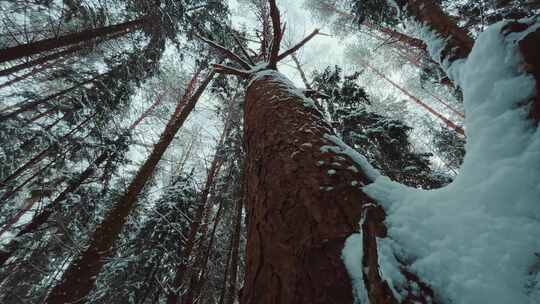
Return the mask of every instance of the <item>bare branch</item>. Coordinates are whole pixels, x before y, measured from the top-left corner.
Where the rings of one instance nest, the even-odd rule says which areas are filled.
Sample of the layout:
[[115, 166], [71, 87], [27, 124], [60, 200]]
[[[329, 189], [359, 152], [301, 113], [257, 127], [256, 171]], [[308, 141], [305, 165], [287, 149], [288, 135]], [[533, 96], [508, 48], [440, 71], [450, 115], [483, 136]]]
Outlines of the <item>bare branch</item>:
[[[297, 70], [298, 70], [307, 90], [312, 90], [312, 87], [311, 87], [307, 78], [301, 66], [300, 62], [294, 53], [292, 54], [292, 58], [296, 66]], [[309, 95], [308, 97], [310, 97]]]
[[269, 67], [274, 69], [277, 67], [278, 57], [279, 52], [280, 48], [282, 35], [280, 17], [280, 13], [275, 0], [269, 0], [270, 8], [270, 14], [272, 22], [273, 30], [273, 40], [270, 52], [269, 63]]
[[248, 70], [252, 67], [247, 63], [240, 57], [230, 50], [220, 45], [213, 41], [201, 36], [197, 34], [195, 34], [195, 36], [211, 46], [221, 52], [222, 52], [225, 57], [237, 63], [243, 68], [247, 70]]
[[250, 55], [249, 55], [244, 47], [237, 36], [234, 32], [231, 32], [231, 34], [233, 38], [239, 47], [243, 54], [252, 66], [256, 65], [255, 64]]
[[278, 56], [277, 61], [281, 61], [282, 60], [288, 56], [292, 54], [298, 50], [302, 47], [315, 36], [319, 33], [319, 29], [315, 29], [311, 34], [306, 37], [296, 45], [285, 52]]
[[250, 74], [246, 71], [239, 70], [232, 67], [227, 66], [219, 64], [213, 64], [214, 71], [217, 73], [222, 74], [234, 75], [239, 77], [242, 78], [248, 78]]

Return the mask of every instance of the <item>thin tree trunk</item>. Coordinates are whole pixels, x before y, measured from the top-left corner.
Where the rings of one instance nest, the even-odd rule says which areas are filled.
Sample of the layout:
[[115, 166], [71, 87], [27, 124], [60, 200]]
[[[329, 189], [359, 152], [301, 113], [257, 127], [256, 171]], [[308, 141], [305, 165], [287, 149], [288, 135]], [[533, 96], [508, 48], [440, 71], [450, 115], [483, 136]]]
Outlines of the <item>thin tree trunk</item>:
[[75, 127], [69, 132], [64, 135], [56, 142], [51, 145], [47, 148], [42, 151], [12, 173], [3, 180], [0, 183], [1, 186], [5, 186], [8, 183], [15, 178], [19, 176], [32, 166], [42, 160], [58, 147], [60, 143], [81, 129], [89, 120], [93, 118], [96, 114], [94, 113], [85, 119]]
[[11, 119], [22, 113], [32, 110], [36, 108], [40, 105], [45, 104], [59, 97], [71, 92], [95, 81], [109, 74], [111, 72], [107, 72], [107, 73], [99, 75], [90, 79], [77, 84], [69, 88], [63, 90], [56, 93], [35, 101], [24, 101], [17, 104], [8, 109], [17, 108], [19, 109], [4, 114], [0, 114], [0, 121]]
[[[373, 30], [382, 32], [391, 37], [409, 46], [421, 51], [427, 55], [427, 49], [426, 45], [422, 40], [415, 38], [409, 36], [386, 27], [381, 27], [373, 24], [367, 21], [365, 21], [361, 24]], [[339, 15], [349, 17], [353, 19], [356, 17], [352, 14], [338, 9], [333, 5], [329, 4], [321, 4], [320, 8], [327, 11], [331, 11]]]
[[199, 206], [195, 212], [195, 215], [190, 227], [186, 243], [183, 248], [179, 247], [179, 256], [182, 257], [181, 262], [177, 265], [172, 285], [167, 296], [167, 304], [178, 304], [179, 298], [179, 290], [184, 280], [190, 257], [196, 243], [196, 237], [199, 232], [202, 225], [204, 215], [207, 208], [208, 198], [211, 190], [214, 184], [214, 180], [221, 167], [223, 160], [220, 149], [223, 145], [227, 137], [231, 130], [232, 124], [232, 111], [236, 98], [236, 94], [232, 99], [229, 106], [228, 116], [222, 133], [219, 140], [216, 151], [209, 169], [204, 187], [198, 199]]
[[[59, 157], [64, 156], [65, 156], [69, 153], [75, 154], [77, 152], [81, 149], [81, 146], [77, 144], [74, 144], [71, 148], [66, 150], [58, 155], [44, 167], [42, 168], [37, 172], [26, 179], [25, 181], [15, 188], [7, 192], [0, 198], [0, 202], [4, 203], [19, 191], [27, 184], [31, 181], [33, 180], [40, 175], [57, 161]], [[82, 139], [84, 140], [88, 135], [87, 135]]]
[[[207, 205], [207, 219], [201, 229], [202, 239], [197, 256], [198, 260], [195, 264], [194, 269], [196, 271], [191, 270], [192, 276], [191, 283], [187, 293], [182, 298], [182, 304], [192, 304], [195, 299], [199, 297], [206, 280], [206, 273], [208, 260], [214, 243], [216, 231], [222, 216], [223, 208], [223, 200], [221, 200], [215, 216], [213, 226], [210, 234], [210, 238], [205, 251], [204, 240], [206, 238], [210, 215], [210, 204]], [[224, 127], [217, 149], [220, 149], [226, 139], [228, 138], [233, 126], [233, 122], [237, 120], [237, 112], [235, 108], [237, 95], [235, 94], [229, 103], [226, 121]], [[221, 157], [218, 150], [215, 157]], [[219, 170], [215, 171], [217, 175]]]
[[[52, 123], [47, 126], [42, 130], [45, 132], [47, 132], [59, 123], [66, 118], [66, 116], [70, 115], [72, 113], [66, 113], [66, 114], [58, 118]], [[22, 143], [18, 149], [20, 150], [24, 150], [28, 148], [40, 135], [41, 134], [36, 134], [36, 135]]]
[[92, 289], [97, 276], [105, 262], [105, 258], [111, 254], [112, 247], [137, 200], [137, 196], [152, 175], [159, 161], [201, 96], [213, 77], [215, 72], [211, 72], [201, 84], [197, 91], [190, 98], [190, 94], [200, 72], [196, 72], [187, 89], [186, 94], [177, 107], [154, 149], [132, 181], [126, 192], [109, 212], [103, 222], [98, 226], [90, 239], [89, 245], [79, 258], [72, 262], [63, 275], [62, 280], [51, 292], [44, 303], [53, 304], [79, 301], [85, 298]]
[[114, 25], [93, 29], [84, 30], [80, 32], [53, 38], [46, 39], [17, 46], [0, 50], [0, 63], [30, 56], [62, 47], [86, 41], [96, 38], [115, 34], [119, 32], [127, 32], [142, 26], [152, 19], [148, 17], [144, 17], [136, 20]]
[[239, 195], [236, 201], [234, 222], [233, 227], [233, 237], [231, 241], [231, 259], [230, 272], [231, 270], [230, 278], [227, 290], [225, 304], [234, 304], [235, 300], [237, 297], [237, 284], [238, 268], [238, 264], [240, 257], [239, 252], [241, 232], [242, 220], [243, 199], [244, 193], [244, 189], [245, 179], [243, 173], [242, 175], [240, 191]]
[[467, 31], [459, 27], [441, 8], [434, 0], [409, 0], [405, 1], [396, 1], [402, 10], [410, 16], [427, 25], [443, 39], [445, 39], [445, 46], [441, 52], [441, 58], [433, 58], [441, 63], [445, 60], [453, 61], [462, 58], [466, 58], [472, 49], [474, 41], [468, 34]]
[[4, 88], [23, 80], [28, 78], [30, 76], [35, 75], [39, 73], [56, 64], [59, 60], [56, 60], [56, 61], [44, 64], [40, 66], [35, 68], [31, 71], [24, 74], [20, 76], [15, 77], [12, 79], [4, 83], [0, 84], [0, 89]]
[[199, 247], [197, 258], [198, 260], [195, 264], [193, 268], [195, 269], [191, 271], [192, 274], [189, 288], [185, 295], [182, 298], [182, 304], [194, 304], [195, 299], [199, 297], [205, 283], [206, 279], [206, 269], [210, 254], [213, 246], [218, 225], [221, 219], [223, 210], [223, 200], [221, 200], [219, 204], [218, 210], [215, 215], [214, 220], [213, 226], [210, 235], [210, 239], [207, 244], [205, 249], [204, 241], [207, 237], [203, 238]]
[[180, 288], [183, 282], [189, 263], [189, 259], [196, 244], [196, 237], [203, 223], [203, 219], [206, 212], [209, 193], [214, 181], [214, 179], [221, 166], [222, 162], [219, 158], [215, 156], [210, 168], [203, 190], [198, 200], [199, 205], [197, 209], [193, 220], [190, 226], [187, 240], [184, 246], [180, 246], [178, 253], [181, 258], [181, 262], [177, 265], [172, 285], [168, 291], [167, 298], [167, 304], [178, 304]]
[[370, 64], [363, 60], [358, 58], [360, 64], [370, 69], [378, 76], [389, 83], [400, 91], [407, 96], [416, 103], [425, 109], [430, 113], [442, 121], [443, 121], [446, 126], [451, 129], [464, 136], [465, 136], [465, 131], [459, 126], [453, 122], [443, 115], [438, 112], [415, 96], [411, 94], [396, 83], [387, 77], [381, 72]]
[[301, 64], [296, 55], [297, 54], [292, 54], [291, 57], [293, 60], [304, 84], [307, 90], [312, 90], [312, 88], [307, 78], [303, 69], [302, 68]]

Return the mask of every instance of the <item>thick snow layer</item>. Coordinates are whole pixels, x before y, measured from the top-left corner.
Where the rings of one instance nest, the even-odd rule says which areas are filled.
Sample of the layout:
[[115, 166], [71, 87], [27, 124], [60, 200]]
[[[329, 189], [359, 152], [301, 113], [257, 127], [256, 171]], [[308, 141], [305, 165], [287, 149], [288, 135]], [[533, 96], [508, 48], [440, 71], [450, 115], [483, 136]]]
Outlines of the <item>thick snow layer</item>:
[[[540, 132], [527, 118], [528, 109], [524, 105], [534, 93], [534, 79], [520, 71], [520, 56], [515, 44], [523, 35], [511, 35], [504, 39], [500, 32], [505, 23], [498, 23], [479, 35], [470, 57], [446, 67], [463, 90], [466, 113], [467, 139], [466, 156], [460, 173], [453, 182], [445, 188], [427, 191], [406, 187], [381, 176], [372, 184], [364, 187], [365, 192], [378, 201], [386, 210], [390, 238], [400, 246], [405, 255], [404, 260], [410, 261], [410, 269], [431, 285], [443, 303], [467, 304], [478, 303], [502, 304], [517, 303], [540, 303], [540, 183]], [[435, 52], [440, 48], [441, 39], [433, 39], [429, 49]]]
[[367, 293], [364, 287], [362, 264], [362, 259], [358, 257], [358, 252], [363, 252], [362, 234], [356, 233], [349, 236], [346, 241], [344, 248], [342, 251], [342, 259], [348, 271], [351, 278], [353, 289], [353, 293], [355, 297], [355, 304], [369, 304]]
[[368, 178], [373, 181], [380, 177], [381, 175], [378, 170], [373, 167], [364, 156], [359, 153], [355, 150], [350, 147], [346, 144], [339, 138], [335, 135], [325, 134], [324, 138], [336, 145], [326, 145], [319, 148], [323, 152], [331, 151], [337, 154], [343, 154], [349, 156], [356, 164], [360, 166]]

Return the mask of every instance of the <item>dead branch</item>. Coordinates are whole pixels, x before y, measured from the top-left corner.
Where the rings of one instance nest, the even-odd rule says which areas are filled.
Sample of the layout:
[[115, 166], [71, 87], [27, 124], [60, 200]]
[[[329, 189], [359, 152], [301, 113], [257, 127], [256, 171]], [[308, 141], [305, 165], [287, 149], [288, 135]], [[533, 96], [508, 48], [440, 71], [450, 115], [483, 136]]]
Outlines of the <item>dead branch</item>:
[[231, 32], [231, 34], [236, 43], [242, 52], [243, 54], [252, 66], [255, 65], [255, 64], [250, 55], [249, 55], [244, 47], [237, 36], [234, 32]]
[[195, 36], [211, 46], [221, 52], [227, 58], [237, 63], [243, 68], [247, 70], [251, 68], [249, 64], [246, 62], [240, 57], [230, 50], [220, 45], [213, 41], [201, 36], [202, 35], [195, 34]]
[[302, 47], [308, 42], [315, 36], [319, 33], [319, 29], [315, 29], [311, 34], [306, 37], [296, 45], [285, 52], [278, 56], [277, 61], [280, 61], [298, 50]]
[[270, 52], [269, 63], [269, 67], [275, 69], [277, 68], [277, 62], [279, 61], [278, 57], [281, 43], [282, 35], [280, 17], [280, 13], [275, 0], [269, 0], [270, 9], [270, 13], [273, 29], [273, 40]]

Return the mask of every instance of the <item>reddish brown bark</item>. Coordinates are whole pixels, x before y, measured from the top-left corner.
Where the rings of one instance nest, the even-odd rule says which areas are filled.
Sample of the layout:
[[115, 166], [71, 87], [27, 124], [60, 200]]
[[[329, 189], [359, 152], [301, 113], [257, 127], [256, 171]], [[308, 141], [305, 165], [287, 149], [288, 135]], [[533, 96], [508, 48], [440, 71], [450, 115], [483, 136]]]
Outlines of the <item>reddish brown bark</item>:
[[213, 77], [214, 73], [210, 73], [194, 94], [190, 96], [199, 73], [197, 72], [189, 84], [184, 97], [178, 104], [176, 109], [148, 158], [136, 174], [125, 193], [109, 212], [103, 221], [96, 229], [90, 239], [88, 248], [74, 261], [70, 265], [63, 275], [62, 280], [53, 289], [44, 302], [50, 304], [75, 302], [85, 298], [92, 289], [97, 276], [105, 262], [105, 258], [111, 254], [112, 247], [137, 200], [137, 196], [150, 178], [162, 156], [189, 115]]
[[[95, 42], [85, 43], [67, 48], [64, 50], [58, 52], [43, 56], [39, 58], [22, 63], [0, 71], [0, 76], [6, 76], [28, 68], [35, 67], [32, 72], [28, 73], [28, 75], [18, 77], [16, 79], [20, 78], [24, 79], [29, 75], [32, 75], [44, 69], [54, 65], [69, 56], [79, 52], [84, 49], [93, 47], [101, 42], [119, 37], [126, 34], [128, 32], [128, 28], [123, 31], [121, 31], [115, 34], [104, 37], [106, 39], [101, 39]], [[54, 60], [54, 62], [47, 64], [47, 62], [51, 61]], [[2, 84], [0, 87], [2, 87], [6, 84]], [[39, 65], [43, 65], [40, 68]]]
[[[42, 167], [35, 173], [29, 177], [22, 183], [15, 188], [4, 194], [0, 199], [3, 203], [14, 195], [21, 190], [30, 182], [41, 175], [60, 158], [65, 158], [69, 154], [73, 154], [77, 153], [81, 149], [81, 145], [74, 143], [76, 144], [66, 145], [62, 147], [64, 151], [60, 151], [54, 154], [54, 159], [46, 165]], [[85, 140], [90, 134], [86, 134], [81, 140]], [[60, 180], [62, 181], [65, 179], [63, 178]]]
[[116, 34], [119, 32], [127, 32], [142, 26], [146, 24], [152, 18], [146, 17], [136, 20], [114, 25], [93, 29], [84, 30], [80, 32], [53, 38], [46, 39], [17, 46], [0, 50], [0, 63], [30, 56], [43, 52], [70, 45], [90, 40], [96, 38]]
[[[68, 116], [71, 115], [71, 112], [69, 112], [56, 119], [55, 121], [44, 128], [43, 127], [43, 131], [47, 132], [48, 131], [54, 127], [56, 125], [62, 121]], [[36, 135], [22, 143], [19, 148], [19, 150], [23, 150], [29, 147], [36, 139], [40, 137], [40, 134], [36, 134]]]
[[[17, 233], [17, 238], [25, 234], [33, 232], [46, 222], [52, 213], [58, 210], [60, 202], [66, 199], [69, 194], [73, 192], [87, 179], [92, 176], [99, 166], [108, 159], [111, 154], [112, 153], [107, 151], [99, 155], [93, 163], [89, 166], [76, 178], [69, 183], [65, 190], [60, 193], [55, 200], [45, 207], [42, 212], [33, 218], [31, 222], [24, 226], [22, 230]], [[136, 128], [161, 102], [161, 95], [158, 95], [154, 103], [133, 122], [128, 129], [130, 131]], [[6, 257], [6, 254], [0, 252], [0, 265], [2, 265], [9, 256]], [[16, 216], [17, 219], [30, 209], [28, 208], [23, 208]], [[11, 228], [9, 225], [8, 227], [4, 227], [1, 233], [5, 230]]]
[[[522, 68], [534, 77], [536, 84], [536, 95], [531, 99], [530, 104], [529, 117], [538, 125], [540, 118], [540, 29], [536, 29], [536, 30], [528, 34], [518, 43], [519, 49], [523, 59], [523, 63]], [[514, 21], [505, 26], [501, 32], [505, 35], [526, 31], [531, 25], [524, 21]]]
[[63, 90], [56, 93], [35, 101], [24, 101], [10, 108], [17, 108], [16, 110], [0, 115], [0, 121], [11, 119], [22, 113], [36, 109], [39, 105], [47, 104], [51, 101], [55, 99], [78, 89], [86, 85], [94, 82], [104, 77], [110, 73], [110, 72], [92, 78], [77, 84], [69, 88]]
[[[413, 48], [420, 50], [427, 55], [427, 48], [425, 43], [421, 40], [396, 31], [392, 29], [385, 27], [380, 27], [373, 24], [368, 21], [365, 21], [361, 24], [375, 31], [379, 31]], [[354, 19], [355, 17], [353, 14], [340, 10], [333, 5], [327, 3], [323, 3], [320, 7], [321, 10], [331, 11], [339, 15], [347, 17]]]
[[[247, 150], [245, 196], [248, 218], [246, 276], [240, 303], [244, 304], [353, 303], [353, 293], [347, 271], [341, 259], [341, 253], [346, 239], [356, 231], [363, 207], [377, 206], [359, 187], [370, 182], [361, 167], [348, 155], [329, 148], [337, 143], [331, 140], [334, 131], [324, 120], [321, 113], [311, 106], [306, 105], [306, 96], [299, 96], [295, 88], [290, 87], [290, 82], [273, 69], [275, 62], [269, 62], [263, 74], [253, 74], [222, 65], [215, 65], [218, 72], [252, 79], [248, 88], [244, 105], [244, 137]], [[375, 303], [393, 303], [397, 301], [389, 290], [372, 290], [367, 288], [369, 296]], [[374, 272], [378, 267], [378, 257], [372, 255], [370, 259], [364, 257], [363, 262], [371, 265]], [[371, 224], [384, 227], [381, 217], [370, 216], [365, 219]], [[382, 277], [372, 277], [366, 284], [381, 286], [386, 283]], [[373, 234], [374, 244], [363, 244], [377, 251], [376, 238]], [[275, 0], [269, 0], [272, 13], [276, 14]], [[277, 18], [273, 18], [273, 26], [279, 26]], [[291, 49], [293, 53], [306, 39]], [[425, 299], [420, 303], [427, 303], [432, 299]], [[274, 37], [273, 41], [279, 41], [281, 37]], [[230, 60], [237, 61], [234, 56], [229, 56]], [[284, 57], [279, 55], [277, 61]], [[290, 50], [282, 54], [290, 54]]]
[[20, 76], [15, 77], [12, 79], [4, 83], [0, 84], [0, 89], [7, 87], [25, 79], [26, 79], [31, 76], [35, 75], [43, 71], [57, 63], [58, 60], [56, 61], [44, 64], [40, 66], [36, 67], [29, 72]]
[[466, 58], [472, 49], [474, 42], [472, 38], [468, 35], [467, 31], [457, 26], [456, 22], [447, 15], [435, 1], [431, 0], [402, 0], [397, 2], [401, 9], [418, 21], [426, 24], [432, 30], [442, 38], [446, 40], [446, 44], [441, 53], [440, 63], [446, 60], [453, 61], [457, 59]]
[[32, 73], [40, 68], [36, 66], [42, 65], [42, 68], [49, 66], [45, 63], [52, 60], [57, 60], [61, 58], [66, 55], [76, 52], [84, 48], [84, 45], [78, 45], [59, 52], [44, 56], [37, 59], [22, 63], [6, 69], [0, 71], [0, 76], [7, 76], [14, 73], [18, 72], [18, 71], [32, 67], [37, 67], [33, 69]]
[[[326, 173], [337, 155], [321, 152], [320, 147], [329, 143], [322, 136], [332, 131], [317, 111], [305, 109], [303, 100], [286, 90], [288, 85], [267, 77], [256, 81], [248, 88], [245, 105], [245, 136], [247, 148], [246, 171], [246, 202], [249, 216], [245, 286], [241, 300], [242, 304], [295, 303], [353, 303], [352, 289], [347, 272], [340, 258], [345, 239], [356, 230], [360, 218], [361, 204], [371, 201], [360, 191], [351, 186], [353, 180], [367, 181], [366, 177], [344, 169], [355, 164], [346, 156], [337, 175], [331, 176]], [[325, 161], [325, 166], [317, 166], [318, 161]], [[335, 191], [324, 191], [328, 187], [335, 187]]]

